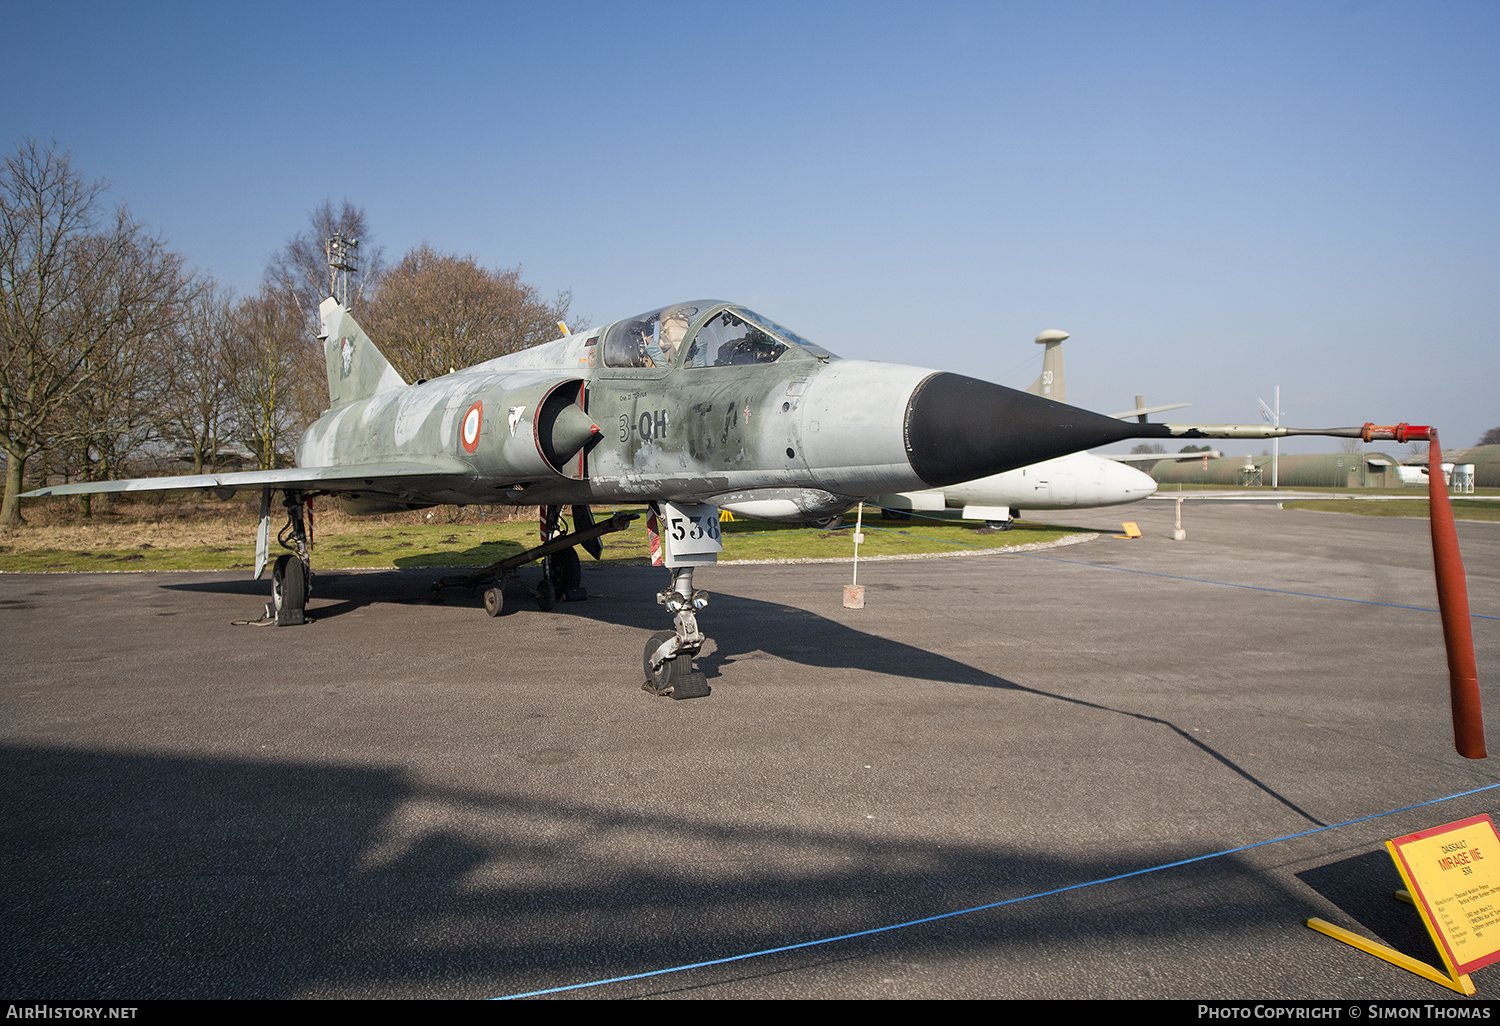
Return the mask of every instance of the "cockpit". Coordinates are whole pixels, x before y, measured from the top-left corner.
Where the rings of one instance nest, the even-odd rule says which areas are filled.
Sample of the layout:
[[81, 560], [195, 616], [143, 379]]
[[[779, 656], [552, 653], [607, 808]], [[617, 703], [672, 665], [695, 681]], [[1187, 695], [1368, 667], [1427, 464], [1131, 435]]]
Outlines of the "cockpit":
[[613, 368], [688, 367], [701, 368], [772, 363], [798, 350], [820, 360], [837, 358], [832, 353], [750, 310], [720, 302], [705, 301], [672, 306], [614, 323], [604, 333], [602, 344], [604, 366]]

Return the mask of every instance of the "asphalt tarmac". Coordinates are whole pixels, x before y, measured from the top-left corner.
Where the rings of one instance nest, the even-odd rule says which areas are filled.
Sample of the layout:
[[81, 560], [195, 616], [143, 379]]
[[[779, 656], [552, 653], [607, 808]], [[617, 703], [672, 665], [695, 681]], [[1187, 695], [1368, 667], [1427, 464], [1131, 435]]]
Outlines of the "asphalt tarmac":
[[[1186, 508], [1187, 541], [1170, 541], [1170, 502], [1074, 516], [1078, 524], [1141, 523], [1144, 539], [1095, 541], [1039, 553], [860, 564], [867, 608], [841, 608], [848, 564], [721, 566], [702, 570], [711, 698], [676, 703], [640, 691], [642, 647], [668, 620], [653, 600], [664, 570], [584, 568], [590, 599], [541, 614], [518, 588], [497, 620], [464, 592], [430, 602], [431, 571], [320, 574], [305, 628], [235, 626], [259, 615], [266, 587], [231, 573], [0, 575], [0, 998], [495, 997], [637, 974], [859, 932], [1060, 889], [1383, 813], [1500, 782], [1500, 709], [1490, 706], [1493, 760], [1469, 763], [1452, 751], [1441, 631], [1435, 605], [1426, 522], [1199, 503]], [[1390, 898], [1399, 882], [1382, 840], [1500, 808], [1500, 789], [1201, 861], [848, 940], [564, 993], [593, 998], [1454, 998], [1454, 993], [1306, 928], [1316, 915], [1439, 964], [1414, 910]], [[1500, 523], [1461, 524], [1482, 683], [1494, 684], [1500, 648]], [[1500, 993], [1498, 965], [1473, 974], [1481, 999]]]

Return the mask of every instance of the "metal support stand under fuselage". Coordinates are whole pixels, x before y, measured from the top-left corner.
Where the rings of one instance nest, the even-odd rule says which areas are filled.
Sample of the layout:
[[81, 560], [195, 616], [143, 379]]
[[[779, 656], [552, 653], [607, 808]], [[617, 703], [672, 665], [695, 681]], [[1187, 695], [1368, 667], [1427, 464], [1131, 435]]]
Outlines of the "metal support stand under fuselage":
[[[492, 616], [498, 616], [503, 610], [503, 587], [522, 565], [566, 551], [571, 553], [575, 545], [587, 546], [605, 534], [625, 530], [639, 515], [618, 510], [609, 519], [569, 533], [557, 534], [535, 547], [505, 558], [466, 575], [440, 578], [431, 585], [435, 599], [440, 598], [442, 590], [451, 587], [466, 587], [472, 590], [486, 584], [490, 585], [485, 592], [485, 609]], [[544, 610], [552, 608], [552, 601], [543, 601], [550, 597], [554, 602], [557, 591], [544, 562], [544, 577], [536, 592], [539, 604]], [[573, 559], [575, 567], [577, 558], [575, 552]], [[555, 515], [552, 530], [556, 529]], [[578, 518], [575, 511], [575, 526]]]

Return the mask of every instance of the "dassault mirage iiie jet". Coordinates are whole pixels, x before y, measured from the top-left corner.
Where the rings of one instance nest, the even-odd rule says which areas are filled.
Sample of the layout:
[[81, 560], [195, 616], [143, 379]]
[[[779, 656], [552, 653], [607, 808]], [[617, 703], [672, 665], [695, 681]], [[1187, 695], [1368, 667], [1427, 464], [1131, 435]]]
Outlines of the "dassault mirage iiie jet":
[[[675, 304], [425, 381], [406, 383], [343, 307], [330, 298], [320, 308], [331, 407], [301, 436], [296, 468], [63, 485], [38, 489], [26, 496], [210, 488], [223, 495], [251, 488], [262, 492], [257, 577], [268, 560], [271, 495], [280, 493], [287, 520], [277, 539], [288, 551], [273, 564], [272, 602], [278, 623], [300, 623], [308, 589], [311, 554], [305, 511], [308, 499], [331, 494], [354, 513], [414, 509], [441, 503], [538, 505], [542, 510], [543, 545], [455, 582], [474, 586], [501, 577], [485, 594], [487, 611], [500, 612], [504, 576], [525, 560], [545, 560], [538, 598], [544, 608], [579, 585], [578, 545], [598, 554], [598, 535], [625, 526], [624, 514], [593, 525], [589, 504], [633, 502], [653, 503], [653, 555], [670, 570], [671, 584], [657, 598], [673, 615], [673, 629], [652, 636], [643, 658], [648, 687], [681, 698], [708, 694], [707, 682], [691, 666], [705, 639], [696, 619], [709, 597], [693, 587], [693, 569], [717, 558], [719, 509], [767, 519], [812, 520], [836, 514], [868, 496], [946, 487], [1128, 438], [1274, 437], [1303, 434], [1406, 440], [1427, 437], [1428, 429], [1399, 426], [1303, 430], [1267, 425], [1177, 425], [1124, 421], [955, 373], [838, 357], [742, 305], [706, 300]], [[571, 532], [560, 528], [563, 506], [573, 506]], [[1477, 684], [1471, 717], [1477, 722]]]

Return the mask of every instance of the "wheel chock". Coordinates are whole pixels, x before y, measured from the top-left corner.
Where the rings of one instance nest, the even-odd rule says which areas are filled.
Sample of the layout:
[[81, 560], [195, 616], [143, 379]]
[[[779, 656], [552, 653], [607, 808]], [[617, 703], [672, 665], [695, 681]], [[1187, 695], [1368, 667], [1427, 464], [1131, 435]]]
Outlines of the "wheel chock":
[[673, 681], [671, 696], [674, 700], [682, 700], [710, 696], [711, 689], [707, 682], [706, 676], [700, 671], [693, 671]]

